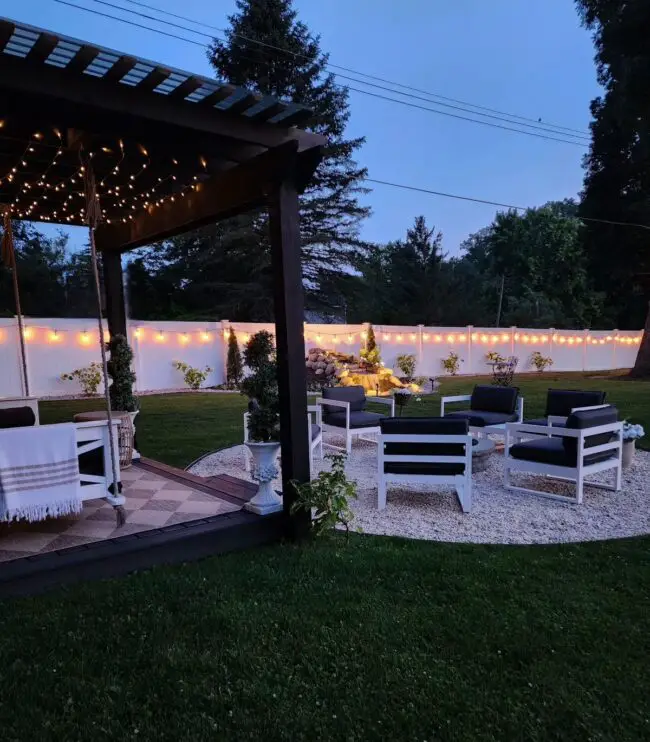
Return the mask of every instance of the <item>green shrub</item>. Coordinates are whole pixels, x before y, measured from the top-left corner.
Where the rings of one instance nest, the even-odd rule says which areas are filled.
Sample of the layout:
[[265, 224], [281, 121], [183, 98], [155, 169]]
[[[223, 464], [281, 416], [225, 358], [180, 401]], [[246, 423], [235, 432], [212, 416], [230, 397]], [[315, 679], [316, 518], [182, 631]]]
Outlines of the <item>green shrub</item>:
[[252, 373], [241, 381], [241, 393], [249, 398], [249, 410], [248, 429], [251, 442], [270, 442], [279, 440], [279, 399], [275, 350], [272, 335], [266, 331], [261, 331], [252, 336], [246, 346], [244, 352], [244, 361]]
[[535, 367], [537, 371], [541, 373], [547, 368], [553, 365], [553, 358], [543, 356], [541, 352], [537, 351], [534, 351], [531, 356], [531, 364]]
[[416, 356], [413, 354], [402, 354], [397, 357], [397, 365], [408, 381], [412, 380], [415, 373], [416, 363]]
[[228, 342], [226, 374], [227, 387], [230, 389], [235, 389], [239, 387], [243, 374], [243, 362], [236, 335], [232, 327], [230, 327]]
[[203, 370], [193, 367], [186, 363], [181, 361], [173, 361], [173, 366], [184, 374], [184, 382], [191, 390], [199, 390], [212, 370], [211, 368], [206, 366]]
[[491, 351], [487, 353], [485, 357], [487, 362], [492, 363], [505, 363], [507, 359], [499, 353], [495, 351]]
[[375, 335], [372, 325], [370, 325], [368, 329], [365, 346], [365, 348], [360, 351], [360, 357], [369, 371], [376, 371], [379, 367], [381, 363], [381, 356], [379, 348], [377, 347]]
[[137, 398], [133, 393], [133, 386], [136, 380], [136, 376], [132, 369], [133, 353], [124, 335], [118, 334], [111, 338], [106, 347], [110, 355], [107, 365], [109, 375], [112, 381], [109, 391], [110, 396], [111, 408], [118, 411], [134, 412], [138, 410], [139, 406]]
[[291, 509], [292, 513], [300, 509], [305, 509], [312, 512], [312, 521], [314, 533], [318, 535], [339, 525], [343, 526], [349, 538], [350, 524], [354, 517], [349, 501], [357, 498], [357, 487], [356, 482], [348, 480], [345, 473], [345, 454], [329, 454], [325, 458], [332, 460], [332, 468], [331, 472], [321, 471], [317, 478], [307, 483], [292, 483], [297, 493], [297, 498], [292, 505]]
[[456, 375], [459, 372], [461, 360], [459, 355], [455, 352], [451, 351], [448, 356], [441, 361], [443, 368], [446, 372], [452, 375]]
[[84, 396], [93, 396], [97, 394], [97, 390], [102, 380], [102, 365], [97, 362], [92, 362], [87, 366], [61, 375], [62, 381], [78, 381], [82, 388]]

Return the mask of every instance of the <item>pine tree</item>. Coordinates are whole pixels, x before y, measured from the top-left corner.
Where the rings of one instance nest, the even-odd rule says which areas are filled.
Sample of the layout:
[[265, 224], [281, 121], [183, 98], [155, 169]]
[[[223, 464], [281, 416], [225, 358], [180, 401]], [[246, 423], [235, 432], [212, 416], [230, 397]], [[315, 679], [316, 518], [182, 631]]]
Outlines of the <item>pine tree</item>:
[[227, 386], [232, 389], [238, 388], [242, 378], [243, 372], [243, 363], [241, 353], [239, 349], [237, 338], [233, 328], [231, 326], [228, 339], [227, 362]]
[[366, 338], [365, 347], [360, 353], [361, 357], [370, 371], [376, 370], [380, 364], [381, 360], [380, 351], [377, 345], [374, 330], [371, 324], [369, 325]]
[[[360, 222], [369, 215], [369, 209], [358, 203], [358, 196], [368, 191], [361, 184], [367, 172], [354, 161], [353, 155], [363, 143], [363, 138], [345, 139], [344, 132], [349, 117], [348, 94], [326, 70], [328, 58], [320, 49], [319, 41], [298, 18], [290, 0], [237, 0], [237, 12], [230, 17], [225, 41], [215, 39], [210, 50], [210, 60], [219, 78], [236, 85], [244, 86], [265, 94], [306, 105], [315, 113], [308, 129], [326, 136], [328, 141], [323, 160], [306, 192], [301, 198], [301, 223], [303, 268], [308, 308], [320, 308], [328, 303], [328, 293], [319, 291], [320, 280], [344, 273], [344, 269], [365, 246], [359, 237]], [[256, 254], [258, 265], [268, 266], [270, 262], [265, 214], [249, 216], [247, 249]], [[261, 290], [270, 294], [270, 286], [262, 285]]]

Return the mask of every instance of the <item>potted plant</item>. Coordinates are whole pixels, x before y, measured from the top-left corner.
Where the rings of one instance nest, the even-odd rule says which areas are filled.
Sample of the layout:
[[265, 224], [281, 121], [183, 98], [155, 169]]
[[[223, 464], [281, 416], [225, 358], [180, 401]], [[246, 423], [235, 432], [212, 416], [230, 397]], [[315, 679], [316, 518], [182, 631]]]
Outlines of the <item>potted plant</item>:
[[112, 381], [109, 389], [111, 409], [117, 412], [125, 412], [130, 414], [134, 437], [132, 459], [136, 460], [141, 458], [137, 450], [135, 434], [135, 419], [139, 412], [139, 404], [137, 398], [133, 393], [133, 385], [136, 380], [136, 376], [132, 369], [133, 354], [125, 335], [117, 334], [111, 338], [106, 347], [111, 355], [107, 363], [108, 373]]
[[635, 452], [635, 444], [636, 440], [642, 438], [645, 434], [644, 428], [639, 424], [634, 424], [624, 421], [623, 424], [622, 437], [623, 441], [622, 462], [623, 469], [630, 467], [633, 461]]
[[399, 416], [401, 417], [403, 413], [403, 409], [408, 405], [412, 398], [413, 394], [411, 390], [407, 387], [403, 387], [401, 388], [397, 388], [393, 390], [393, 395], [395, 403], [399, 410]]
[[282, 501], [273, 488], [272, 484], [278, 473], [276, 461], [280, 448], [279, 437], [279, 401], [275, 349], [272, 335], [265, 331], [261, 331], [252, 336], [244, 350], [244, 361], [250, 372], [241, 382], [241, 392], [248, 397], [248, 428], [249, 440], [246, 444], [250, 451], [253, 459], [252, 475], [254, 480], [258, 482], [258, 491], [245, 507], [250, 511], [261, 515], [265, 515], [282, 509]]

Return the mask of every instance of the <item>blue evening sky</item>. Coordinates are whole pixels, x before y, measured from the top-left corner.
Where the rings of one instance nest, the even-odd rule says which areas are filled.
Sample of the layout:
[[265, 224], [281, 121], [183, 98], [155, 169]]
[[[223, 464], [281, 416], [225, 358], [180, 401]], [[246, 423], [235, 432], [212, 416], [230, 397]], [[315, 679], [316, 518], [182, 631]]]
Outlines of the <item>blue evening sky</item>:
[[[598, 93], [590, 36], [581, 26], [571, 0], [488, 0], [294, 0], [300, 19], [321, 36], [322, 49], [331, 53], [331, 62], [446, 96], [524, 116], [587, 131], [590, 118], [589, 101]], [[577, 196], [582, 184], [581, 157], [587, 149], [499, 130], [414, 109], [352, 92], [350, 96], [351, 114], [349, 136], [365, 136], [367, 141], [357, 157], [374, 178], [516, 205], [535, 206], [549, 200]], [[204, 52], [198, 47], [46, 0], [4, 0], [1, 12], [9, 17], [194, 72], [211, 74]], [[381, 242], [402, 237], [416, 215], [423, 214], [444, 233], [444, 250], [455, 255], [463, 238], [491, 222], [496, 207], [404, 191], [377, 185], [367, 198], [374, 212], [363, 228], [363, 237]], [[234, 0], [145, 0], [148, 4], [222, 27], [235, 6]], [[102, 12], [117, 14], [114, 10], [87, 0], [70, 0]], [[123, 0], [110, 1], [147, 13]], [[82, 235], [73, 235], [73, 243], [82, 244]], [[153, 25], [148, 21], [130, 16], [137, 22]]]

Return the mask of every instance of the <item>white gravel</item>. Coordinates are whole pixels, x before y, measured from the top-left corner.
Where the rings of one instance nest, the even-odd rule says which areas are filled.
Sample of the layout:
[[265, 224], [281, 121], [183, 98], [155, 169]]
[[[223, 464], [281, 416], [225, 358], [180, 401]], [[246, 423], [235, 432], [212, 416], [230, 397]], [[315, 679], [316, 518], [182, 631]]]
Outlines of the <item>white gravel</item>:
[[[352, 505], [356, 515], [353, 526], [369, 533], [439, 541], [517, 544], [573, 542], [619, 538], [650, 533], [650, 452], [637, 451], [634, 464], [623, 472], [622, 490], [618, 493], [586, 487], [582, 506], [509, 491], [503, 487], [502, 455], [497, 453], [490, 457], [487, 470], [473, 475], [473, 507], [470, 513], [462, 514], [452, 488], [442, 487], [432, 491], [420, 485], [407, 489], [397, 487], [389, 489], [387, 507], [382, 512], [376, 509], [376, 444], [356, 440], [346, 467], [349, 478], [357, 480], [359, 499]], [[244, 470], [244, 446], [235, 446], [210, 455], [191, 468], [192, 473], [204, 476], [225, 473], [245, 479], [251, 478]], [[544, 484], [548, 491], [572, 495], [574, 491], [570, 484], [547, 480]], [[329, 468], [329, 463], [315, 458], [316, 470]], [[594, 477], [612, 482], [613, 470]], [[512, 480], [526, 484], [527, 474], [517, 479]], [[326, 433], [325, 440], [342, 443], [331, 436]], [[542, 479], [535, 477], [535, 487], [539, 489]]]

